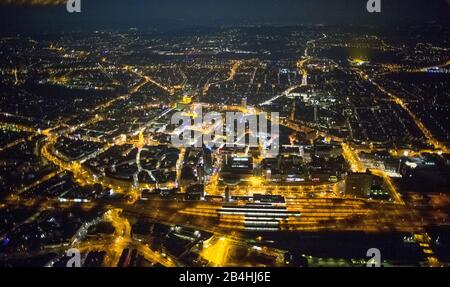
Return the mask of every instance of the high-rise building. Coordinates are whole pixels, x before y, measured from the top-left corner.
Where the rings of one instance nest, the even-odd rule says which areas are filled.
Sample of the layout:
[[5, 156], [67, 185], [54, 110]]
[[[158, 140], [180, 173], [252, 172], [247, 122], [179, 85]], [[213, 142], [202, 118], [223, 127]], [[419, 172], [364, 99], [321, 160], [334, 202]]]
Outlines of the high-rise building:
[[203, 168], [205, 175], [211, 175], [213, 172], [212, 153], [212, 152], [207, 146], [203, 145], [202, 151], [203, 161]]

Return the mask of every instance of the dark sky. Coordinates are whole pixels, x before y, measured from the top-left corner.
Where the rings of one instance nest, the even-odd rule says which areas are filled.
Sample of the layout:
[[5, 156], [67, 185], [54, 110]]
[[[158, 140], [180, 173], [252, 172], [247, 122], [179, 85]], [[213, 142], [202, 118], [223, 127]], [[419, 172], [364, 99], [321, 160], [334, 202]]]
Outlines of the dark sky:
[[[450, 18], [450, 0], [382, 0], [382, 14], [369, 14], [366, 10], [367, 0], [82, 0], [82, 13], [68, 14], [64, 5], [54, 6], [0, 5], [0, 34], [19, 33], [87, 30], [136, 27], [141, 28], [185, 26], [191, 24], [207, 25], [226, 24], [261, 24], [268, 23], [291, 24], [335, 24], [340, 23], [389, 25], [400, 23], [422, 22], [431, 20], [446, 21]], [[4, 2], [9, 0], [0, 0], [0, 3]]]

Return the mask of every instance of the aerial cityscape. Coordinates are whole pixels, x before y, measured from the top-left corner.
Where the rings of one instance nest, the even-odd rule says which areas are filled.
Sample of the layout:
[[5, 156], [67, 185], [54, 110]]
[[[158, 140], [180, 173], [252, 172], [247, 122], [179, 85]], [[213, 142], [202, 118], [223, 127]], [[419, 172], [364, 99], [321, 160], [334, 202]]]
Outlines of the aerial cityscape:
[[[0, 266], [93, 267], [343, 267], [383, 266], [440, 267], [450, 263], [450, 24], [438, 21], [401, 22], [387, 25], [323, 23], [314, 19], [307, 23], [246, 22], [186, 25], [152, 25], [94, 26], [90, 29], [36, 30], [24, 30], [21, 21], [1, 30], [0, 43]], [[0, 9], [20, 16], [24, 9], [58, 11], [64, 17], [76, 17], [65, 12], [65, 1], [58, 1], [49, 7], [31, 4], [25, 8], [4, 1]]]

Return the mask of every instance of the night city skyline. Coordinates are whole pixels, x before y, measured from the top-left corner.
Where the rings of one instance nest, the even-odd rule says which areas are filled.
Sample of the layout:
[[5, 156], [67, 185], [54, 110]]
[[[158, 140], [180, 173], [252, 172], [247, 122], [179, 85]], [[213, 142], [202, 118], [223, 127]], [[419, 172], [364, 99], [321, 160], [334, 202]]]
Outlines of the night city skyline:
[[[369, 12], [366, 0], [275, 0], [183, 0], [155, 1], [81, 0], [81, 12], [68, 13], [65, 0], [0, 0], [0, 267], [260, 267], [322, 267], [449, 267], [450, 259], [450, 1], [381, 0], [381, 12]], [[226, 279], [192, 272], [177, 275], [179, 282], [216, 283]], [[233, 283], [273, 283], [266, 275], [239, 275]]]

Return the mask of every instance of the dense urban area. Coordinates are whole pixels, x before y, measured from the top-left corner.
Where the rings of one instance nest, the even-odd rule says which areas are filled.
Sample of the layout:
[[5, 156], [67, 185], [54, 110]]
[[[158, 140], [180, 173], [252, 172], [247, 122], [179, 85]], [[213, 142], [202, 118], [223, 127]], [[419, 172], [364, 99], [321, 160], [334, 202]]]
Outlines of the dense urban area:
[[[166, 32], [138, 29], [1, 37], [0, 45], [0, 266], [66, 266], [71, 257], [67, 251], [75, 248], [81, 252], [82, 266], [255, 266], [366, 266], [368, 248], [380, 249], [383, 266], [447, 266], [450, 261], [450, 119], [450, 26], [429, 23], [392, 29], [349, 26], [310, 25], [294, 26], [227, 26], [215, 28], [195, 28]], [[208, 146], [175, 146], [171, 139], [185, 131], [170, 120], [178, 112], [196, 119], [200, 108], [204, 114], [211, 112], [251, 115], [278, 112], [279, 138], [279, 152], [274, 156], [260, 144], [243, 144]], [[196, 135], [208, 134], [215, 126], [196, 122], [188, 128]]]

